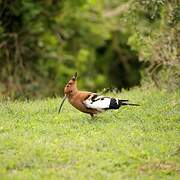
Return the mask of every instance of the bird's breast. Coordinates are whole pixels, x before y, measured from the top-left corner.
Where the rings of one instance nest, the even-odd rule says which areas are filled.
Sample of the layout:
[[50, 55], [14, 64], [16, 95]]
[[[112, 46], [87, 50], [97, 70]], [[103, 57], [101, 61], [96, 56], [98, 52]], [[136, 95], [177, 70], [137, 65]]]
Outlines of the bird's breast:
[[71, 105], [79, 110], [83, 110], [85, 108], [81, 101], [79, 100], [77, 100], [69, 99], [69, 101]]

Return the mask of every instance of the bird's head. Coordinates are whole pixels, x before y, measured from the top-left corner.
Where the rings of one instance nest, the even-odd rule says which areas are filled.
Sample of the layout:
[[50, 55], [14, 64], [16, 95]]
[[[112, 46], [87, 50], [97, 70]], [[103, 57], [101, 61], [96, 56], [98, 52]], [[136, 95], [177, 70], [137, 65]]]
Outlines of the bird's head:
[[64, 89], [64, 92], [65, 96], [69, 96], [74, 94], [77, 90], [77, 84], [76, 86], [77, 78], [77, 72], [76, 72], [69, 81], [66, 85]]
[[64, 96], [61, 103], [59, 108], [58, 113], [60, 113], [62, 107], [66, 99], [70, 97], [77, 92], [76, 79], [77, 81], [77, 72], [76, 72], [69, 81], [66, 85], [64, 89]]

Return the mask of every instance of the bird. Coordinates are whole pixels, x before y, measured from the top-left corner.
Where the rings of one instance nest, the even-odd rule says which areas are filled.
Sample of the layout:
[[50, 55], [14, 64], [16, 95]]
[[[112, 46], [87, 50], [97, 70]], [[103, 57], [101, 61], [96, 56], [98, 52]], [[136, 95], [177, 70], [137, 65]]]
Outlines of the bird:
[[62, 100], [58, 111], [59, 114], [61, 110], [64, 103], [67, 98], [69, 102], [73, 107], [74, 107], [80, 111], [88, 114], [93, 118], [96, 114], [103, 112], [107, 110], [111, 110], [118, 109], [122, 106], [130, 105], [131, 106], [139, 106], [139, 104], [129, 103], [129, 101], [127, 100], [122, 100], [118, 98], [109, 97], [107, 96], [99, 95], [96, 93], [86, 91], [82, 91], [78, 90], [77, 85], [77, 72], [76, 72], [69, 81], [66, 85], [64, 89], [64, 96]]

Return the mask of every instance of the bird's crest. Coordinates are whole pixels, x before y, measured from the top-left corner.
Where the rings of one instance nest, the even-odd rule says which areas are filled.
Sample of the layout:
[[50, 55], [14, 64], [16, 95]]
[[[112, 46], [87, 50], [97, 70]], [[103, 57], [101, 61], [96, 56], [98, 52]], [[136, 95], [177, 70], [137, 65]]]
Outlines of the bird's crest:
[[77, 78], [77, 72], [74, 72], [76, 73], [72, 76], [71, 80], [75, 81]]

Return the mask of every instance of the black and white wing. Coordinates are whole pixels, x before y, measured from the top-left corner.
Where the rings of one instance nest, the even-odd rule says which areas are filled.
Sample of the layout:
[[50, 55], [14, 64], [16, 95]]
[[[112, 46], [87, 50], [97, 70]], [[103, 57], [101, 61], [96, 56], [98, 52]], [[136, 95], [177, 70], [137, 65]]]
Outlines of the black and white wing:
[[114, 98], [102, 96], [95, 95], [91, 98], [89, 98], [84, 101], [84, 103], [87, 108], [96, 109], [118, 109], [120, 107], [119, 102], [119, 100]]
[[95, 97], [97, 98], [93, 98], [85, 100], [84, 103], [85, 104], [87, 108], [98, 109], [104, 109], [109, 108], [111, 99], [112, 98], [100, 96]]
[[128, 102], [128, 100], [121, 100], [117, 98], [106, 97], [104, 96], [98, 96], [97, 94], [93, 94], [95, 95], [90, 98], [87, 98], [84, 102], [84, 104], [87, 108], [103, 110], [112, 109], [119, 109], [121, 105], [129, 105], [138, 106], [138, 104], [133, 104]]

